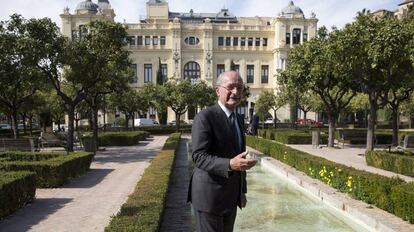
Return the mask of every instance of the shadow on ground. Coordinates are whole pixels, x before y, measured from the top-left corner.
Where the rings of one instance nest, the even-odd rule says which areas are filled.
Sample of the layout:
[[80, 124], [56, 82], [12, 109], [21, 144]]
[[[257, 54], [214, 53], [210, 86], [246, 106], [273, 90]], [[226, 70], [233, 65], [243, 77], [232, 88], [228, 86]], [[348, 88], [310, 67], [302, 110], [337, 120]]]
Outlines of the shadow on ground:
[[[13, 214], [0, 221], [0, 231], [14, 232], [18, 232], [27, 231], [37, 224], [51, 215], [57, 211], [73, 200], [70, 198], [47, 198], [45, 199], [36, 199], [26, 206]], [[18, 223], [16, 223], [15, 217], [19, 218]]]
[[111, 173], [115, 169], [90, 169], [86, 174], [79, 178], [77, 178], [66, 184], [60, 187], [61, 188], [90, 188], [99, 184], [105, 177]]

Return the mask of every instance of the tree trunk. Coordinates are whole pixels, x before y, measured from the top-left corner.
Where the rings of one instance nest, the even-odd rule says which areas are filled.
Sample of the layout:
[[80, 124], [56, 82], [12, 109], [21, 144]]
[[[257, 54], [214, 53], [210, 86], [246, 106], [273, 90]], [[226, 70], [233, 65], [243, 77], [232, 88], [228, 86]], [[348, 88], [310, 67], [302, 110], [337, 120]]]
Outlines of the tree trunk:
[[128, 131], [129, 125], [129, 116], [127, 112], [123, 113], [125, 114], [125, 130]]
[[17, 109], [13, 108], [12, 111], [11, 119], [12, 125], [13, 135], [14, 139], [17, 139], [19, 137], [18, 128], [18, 114]]
[[103, 98], [103, 132], [106, 132], [106, 96], [104, 93]]
[[392, 145], [397, 146], [398, 144], [398, 133], [399, 129], [398, 122], [398, 107], [393, 107], [392, 110], [392, 129]]
[[176, 131], [178, 132], [180, 128], [180, 117], [181, 115], [180, 114], [176, 112]]
[[134, 112], [131, 113], [132, 123], [132, 130], [135, 131], [135, 116]]
[[33, 122], [33, 115], [29, 115], [28, 120], [29, 118], [29, 135], [32, 136]]
[[334, 143], [335, 127], [335, 117], [332, 113], [328, 113], [328, 122], [329, 126], [328, 133], [328, 147], [334, 147]]
[[26, 123], [26, 113], [23, 113], [22, 115], [23, 133], [26, 134], [27, 130], [26, 125], [25, 121]]
[[95, 154], [98, 149], [98, 107], [96, 103], [96, 99], [94, 97], [92, 100], [92, 106], [91, 104], [92, 112], [92, 119], [93, 137], [92, 142], [93, 144], [94, 152]]
[[72, 103], [67, 106], [68, 108], [68, 121], [67, 140], [67, 151], [69, 152], [73, 152], [74, 134], [74, 127], [75, 109], [75, 105]]
[[376, 102], [371, 102], [370, 105], [370, 113], [368, 119], [367, 139], [366, 150], [370, 151], [375, 149], [374, 148], [375, 129], [376, 119], [377, 107]]
[[277, 128], [277, 119], [276, 110], [274, 110], [274, 128]]

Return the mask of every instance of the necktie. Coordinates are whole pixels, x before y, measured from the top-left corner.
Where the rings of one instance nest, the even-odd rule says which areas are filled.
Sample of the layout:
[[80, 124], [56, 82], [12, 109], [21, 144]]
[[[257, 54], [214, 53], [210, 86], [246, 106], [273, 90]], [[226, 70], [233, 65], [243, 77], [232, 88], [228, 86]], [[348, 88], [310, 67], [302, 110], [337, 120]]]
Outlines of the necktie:
[[232, 112], [229, 117], [231, 128], [233, 134], [234, 140], [236, 143], [236, 149], [237, 153], [240, 153], [241, 151], [241, 146], [239, 136], [237, 129], [237, 124], [236, 117], [234, 112]]

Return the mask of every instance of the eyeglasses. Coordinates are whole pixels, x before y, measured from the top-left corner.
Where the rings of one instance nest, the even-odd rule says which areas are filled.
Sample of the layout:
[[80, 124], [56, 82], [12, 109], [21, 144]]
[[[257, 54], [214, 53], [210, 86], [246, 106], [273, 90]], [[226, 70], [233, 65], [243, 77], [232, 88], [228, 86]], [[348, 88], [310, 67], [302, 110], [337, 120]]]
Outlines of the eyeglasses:
[[233, 91], [235, 88], [237, 91], [241, 91], [243, 90], [243, 86], [239, 85], [234, 85], [228, 86], [216, 85], [223, 88], [227, 90], [228, 91]]

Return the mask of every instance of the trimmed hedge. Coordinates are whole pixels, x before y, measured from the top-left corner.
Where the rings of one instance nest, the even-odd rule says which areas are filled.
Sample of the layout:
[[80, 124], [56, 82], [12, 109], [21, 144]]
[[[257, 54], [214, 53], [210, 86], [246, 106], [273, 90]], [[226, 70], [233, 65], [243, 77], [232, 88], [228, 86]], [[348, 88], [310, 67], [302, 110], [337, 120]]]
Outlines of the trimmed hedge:
[[29, 202], [34, 199], [36, 188], [35, 184], [36, 182], [36, 174], [32, 172], [24, 171], [20, 171], [18, 172], [0, 172], [0, 219], [1, 219], [27, 204]]
[[393, 152], [383, 151], [367, 151], [365, 154], [367, 164], [371, 166], [398, 173], [408, 176], [414, 177], [414, 154], [410, 152], [401, 152], [397, 151]]
[[342, 192], [347, 193], [354, 199], [361, 200], [398, 216], [413, 223], [414, 199], [407, 191], [413, 189], [412, 182], [408, 184], [399, 178], [391, 178], [370, 173], [335, 163], [331, 161], [305, 153], [275, 142], [269, 140], [247, 136], [247, 145], [252, 147], [268, 155], [301, 171], [314, 178], [318, 179]]
[[[166, 125], [160, 125], [156, 126], [146, 126], [139, 129], [142, 130], [143, 130], [148, 132], [153, 135], [168, 134], [175, 133], [176, 131], [176, 126]], [[186, 125], [181, 124], [180, 127], [179, 132], [182, 133], [191, 133], [191, 129], [192, 125], [184, 124]]]
[[123, 204], [117, 216], [113, 217], [109, 225], [105, 229], [106, 232], [118, 231], [127, 232], [131, 231], [150, 232], [154, 232], [159, 230], [164, 209], [165, 203], [170, 177], [179, 143], [181, 134], [179, 132], [171, 135], [170, 136], [163, 148], [152, 161], [150, 166], [145, 171], [139, 182], [137, 184], [134, 191], [129, 197], [126, 203]]
[[[176, 132], [176, 126], [174, 125], [155, 125], [153, 126], [152, 126], [135, 127], [135, 131], [146, 131], [153, 135], [157, 135], [164, 134], [162, 135], [174, 133]], [[128, 131], [134, 131], [133, 127], [129, 127], [127, 131], [124, 127], [109, 127], [111, 128], [107, 128], [107, 131], [117, 132]], [[191, 129], [192, 125], [188, 124], [182, 124], [181, 123], [179, 132], [184, 133], [191, 133]]]
[[414, 224], [414, 183], [409, 183], [409, 184], [398, 186], [396, 186], [393, 190], [391, 194], [392, 201], [395, 205], [394, 206], [395, 211], [394, 209], [395, 214], [403, 219], [408, 221], [413, 224]]
[[[98, 146], [132, 146], [138, 144], [138, 142], [146, 139], [149, 135], [149, 133], [145, 131], [129, 131], [125, 132], [111, 132], [99, 133], [98, 138]], [[92, 135], [90, 133], [85, 136], [82, 137], [83, 140], [92, 138]]]
[[[299, 130], [287, 129], [267, 129], [265, 130], [259, 130], [258, 135], [262, 137], [270, 140], [274, 140], [281, 143], [288, 144], [312, 144], [312, 130], [308, 129]], [[322, 145], [323, 144], [327, 144], [328, 140], [328, 136], [325, 134], [321, 134]]]
[[66, 154], [67, 153], [57, 154], [48, 154], [24, 152], [5, 152], [1, 153], [1, 157], [7, 157], [11, 160], [0, 162], [0, 170], [5, 171], [18, 171], [22, 170], [35, 172], [37, 174], [36, 181], [36, 187], [43, 188], [51, 188], [60, 186], [70, 179], [81, 175], [89, 170], [93, 158], [93, 154], [82, 152], [77, 152]]
[[[335, 135], [337, 139], [341, 142], [345, 142], [351, 144], [365, 144], [366, 142], [366, 137], [367, 129], [365, 128], [344, 129], [340, 128], [335, 131], [336, 133]], [[391, 131], [377, 130], [375, 133], [376, 144], [391, 144], [392, 142], [392, 133]], [[364, 138], [362, 141], [361, 139], [357, 140], [350, 139], [348, 140], [343, 140], [339, 138], [340, 131], [345, 131], [349, 134], [355, 133], [356, 137], [361, 137], [362, 134]]]

